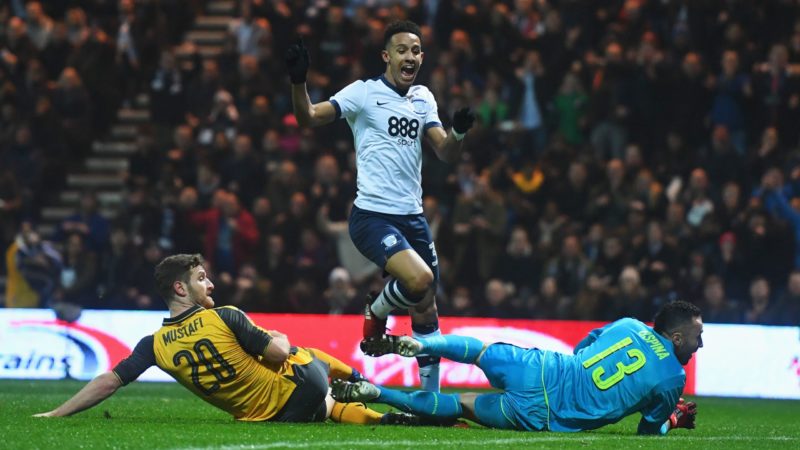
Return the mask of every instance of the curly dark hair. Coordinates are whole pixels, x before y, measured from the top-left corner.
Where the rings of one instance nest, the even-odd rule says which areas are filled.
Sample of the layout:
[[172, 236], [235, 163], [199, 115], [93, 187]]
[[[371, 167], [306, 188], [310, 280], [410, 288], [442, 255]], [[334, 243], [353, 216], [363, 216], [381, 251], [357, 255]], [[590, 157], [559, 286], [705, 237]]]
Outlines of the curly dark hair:
[[177, 254], [165, 258], [155, 267], [154, 274], [157, 290], [167, 305], [171, 302], [173, 295], [173, 290], [172, 286], [175, 281], [180, 281], [188, 283], [191, 269], [204, 263], [202, 256], [198, 254]]
[[690, 322], [696, 317], [701, 316], [701, 310], [694, 304], [681, 300], [677, 300], [663, 305], [656, 314], [654, 320], [654, 330], [659, 333], [669, 333], [682, 326]]
[[386, 27], [384, 35], [384, 49], [388, 46], [393, 35], [406, 32], [414, 34], [421, 39], [422, 37], [420, 27], [416, 23], [406, 20], [401, 21], [396, 21], [391, 23]]

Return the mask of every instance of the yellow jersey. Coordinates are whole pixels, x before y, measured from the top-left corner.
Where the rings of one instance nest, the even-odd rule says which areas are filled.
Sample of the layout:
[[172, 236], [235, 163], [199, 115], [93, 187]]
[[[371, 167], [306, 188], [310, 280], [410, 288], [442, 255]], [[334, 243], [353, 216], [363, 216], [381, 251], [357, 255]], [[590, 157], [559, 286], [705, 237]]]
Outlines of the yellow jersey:
[[139, 342], [131, 355], [116, 366], [113, 371], [125, 385], [131, 382], [152, 365], [156, 365], [200, 398], [244, 421], [261, 421], [268, 420], [280, 412], [298, 384], [295, 380], [295, 365], [308, 365], [314, 357], [303, 348], [293, 348], [287, 360], [281, 364], [269, 364], [262, 357], [271, 340], [269, 333], [256, 325], [240, 310], [230, 306], [208, 309], [197, 306], [175, 317], [164, 319], [162, 327], [152, 335], [144, 338]]

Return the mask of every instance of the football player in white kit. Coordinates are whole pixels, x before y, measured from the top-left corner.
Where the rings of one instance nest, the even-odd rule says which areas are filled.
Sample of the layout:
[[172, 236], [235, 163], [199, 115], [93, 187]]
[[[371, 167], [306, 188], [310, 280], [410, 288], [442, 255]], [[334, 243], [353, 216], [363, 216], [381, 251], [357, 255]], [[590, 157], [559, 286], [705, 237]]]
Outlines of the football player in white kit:
[[[301, 40], [289, 47], [285, 57], [291, 81], [292, 98], [295, 115], [300, 126], [320, 126], [341, 118], [346, 118], [354, 136], [357, 166], [357, 194], [349, 220], [350, 235], [357, 249], [393, 277], [380, 293], [369, 298], [365, 311], [364, 340], [382, 336], [386, 331], [386, 318], [394, 309], [408, 309], [412, 319], [413, 336], [419, 338], [440, 335], [434, 295], [439, 277], [438, 264], [432, 236], [423, 212], [421, 195], [422, 137], [426, 136], [438, 158], [449, 163], [457, 162], [461, 156], [463, 138], [473, 124], [475, 116], [467, 107], [455, 112], [451, 132], [445, 131], [439, 118], [436, 100], [426, 86], [412, 85], [423, 62], [420, 28], [410, 20], [388, 24], [384, 36], [384, 49], [380, 52], [387, 69], [381, 76], [365, 81], [355, 81], [326, 101], [311, 104], [305, 83], [309, 62], [308, 53]], [[430, 391], [439, 391], [439, 358], [421, 355], [418, 359], [422, 389]]]

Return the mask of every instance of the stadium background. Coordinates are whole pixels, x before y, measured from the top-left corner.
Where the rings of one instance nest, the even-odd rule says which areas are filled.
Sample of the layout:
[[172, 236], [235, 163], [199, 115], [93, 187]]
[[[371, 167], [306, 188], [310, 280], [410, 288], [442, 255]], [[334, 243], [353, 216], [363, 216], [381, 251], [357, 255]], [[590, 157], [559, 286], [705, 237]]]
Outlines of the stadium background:
[[[364, 294], [382, 283], [379, 272], [356, 253], [346, 234], [347, 211], [355, 192], [352, 137], [345, 123], [314, 130], [299, 129], [293, 119], [282, 51], [300, 34], [311, 50], [310, 96], [322, 101], [354, 79], [382, 74], [382, 29], [389, 20], [409, 18], [423, 25], [425, 62], [417, 81], [434, 91], [443, 119], [467, 104], [480, 116], [461, 162], [449, 167], [427, 152], [423, 170], [425, 212], [434, 231], [443, 278], [437, 299], [442, 316], [609, 321], [624, 315], [649, 320], [659, 304], [681, 297], [701, 305], [707, 323], [800, 326], [800, 152], [800, 5], [796, 0], [742, 1], [446, 1], [406, 2], [200, 1], [92, 0], [50, 3], [11, 0], [0, 5], [0, 246], [7, 250], [3, 265], [6, 307], [43, 308], [67, 304], [86, 309], [164, 310], [153, 289], [152, 268], [161, 257], [174, 252], [201, 252], [210, 260], [218, 304], [233, 304], [249, 312], [343, 314], [359, 312]], [[229, 241], [218, 234], [220, 219], [237, 223]], [[797, 376], [797, 355], [786, 360], [783, 371]], [[779, 343], [796, 350], [797, 338]]]

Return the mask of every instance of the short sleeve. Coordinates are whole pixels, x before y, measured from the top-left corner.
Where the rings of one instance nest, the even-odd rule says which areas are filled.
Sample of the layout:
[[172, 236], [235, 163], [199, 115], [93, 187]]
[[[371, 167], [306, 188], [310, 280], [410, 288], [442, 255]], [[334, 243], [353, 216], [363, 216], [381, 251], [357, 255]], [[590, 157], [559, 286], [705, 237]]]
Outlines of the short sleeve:
[[336, 110], [337, 115], [337, 119], [342, 117], [350, 119], [356, 115], [362, 108], [366, 99], [366, 86], [365, 81], [357, 80], [344, 88], [331, 97], [330, 100]]
[[141, 339], [129, 356], [121, 361], [114, 367], [113, 371], [124, 385], [126, 385], [135, 380], [146, 370], [156, 364], [156, 360], [153, 347], [154, 339], [152, 334]]
[[426, 132], [429, 128], [438, 127], [442, 127], [441, 120], [438, 113], [438, 105], [435, 98], [433, 94], [429, 90], [427, 97], [427, 102], [429, 106], [429, 109], [425, 118], [425, 122], [424, 129]]

